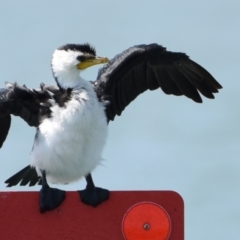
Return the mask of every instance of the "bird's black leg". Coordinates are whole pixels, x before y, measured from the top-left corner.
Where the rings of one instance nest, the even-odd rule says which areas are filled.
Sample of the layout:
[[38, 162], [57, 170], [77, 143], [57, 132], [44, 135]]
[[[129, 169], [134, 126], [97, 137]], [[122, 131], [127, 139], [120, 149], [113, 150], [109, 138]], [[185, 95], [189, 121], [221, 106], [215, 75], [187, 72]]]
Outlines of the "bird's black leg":
[[80, 191], [79, 190], [81, 201], [84, 203], [91, 206], [96, 207], [101, 203], [109, 199], [109, 190], [96, 187], [95, 188], [91, 174], [88, 174], [85, 178], [87, 182], [87, 185], [85, 189]]
[[41, 171], [42, 173], [42, 187], [40, 191], [40, 212], [42, 213], [52, 210], [56, 208], [64, 201], [65, 197], [65, 191], [59, 190], [60, 189], [50, 188], [49, 186], [46, 179], [46, 173], [45, 171]]

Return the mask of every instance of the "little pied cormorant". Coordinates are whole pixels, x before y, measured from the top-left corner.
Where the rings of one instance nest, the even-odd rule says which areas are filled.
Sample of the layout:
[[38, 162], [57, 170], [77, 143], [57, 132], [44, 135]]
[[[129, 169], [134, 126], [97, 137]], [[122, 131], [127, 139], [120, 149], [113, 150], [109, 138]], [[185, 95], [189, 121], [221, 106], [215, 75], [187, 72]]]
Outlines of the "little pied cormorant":
[[[109, 198], [109, 190], [95, 187], [90, 172], [101, 162], [101, 155], [107, 136], [107, 126], [109, 121], [113, 121], [116, 115], [120, 116], [125, 107], [140, 94], [147, 90], [154, 90], [160, 87], [165, 94], [184, 95], [199, 103], [203, 102], [199, 93], [208, 98], [214, 98], [213, 93], [217, 93], [221, 86], [205, 69], [190, 59], [186, 54], [167, 51], [164, 47], [157, 44], [143, 45], [138, 45], [130, 48], [115, 57], [110, 61], [106, 58], [96, 57], [96, 50], [88, 44], [67, 44], [55, 50], [51, 63], [53, 75], [58, 85], [46, 85], [42, 83], [39, 89], [30, 89], [25, 86], [20, 86], [16, 83], [6, 83], [6, 87], [0, 90], [0, 148], [6, 138], [11, 124], [11, 115], [18, 116], [37, 129], [32, 151], [30, 156], [31, 164], [17, 173], [6, 181], [8, 187], [19, 184], [32, 186], [36, 184], [42, 185], [40, 192], [40, 212], [44, 212], [58, 207], [65, 198], [65, 191], [49, 187], [48, 182], [64, 184], [75, 181], [84, 176], [87, 182], [86, 190], [79, 191], [81, 199], [84, 203], [96, 206]], [[106, 63], [99, 71], [96, 81], [92, 82], [85, 81], [78, 75], [82, 70], [94, 65]]]

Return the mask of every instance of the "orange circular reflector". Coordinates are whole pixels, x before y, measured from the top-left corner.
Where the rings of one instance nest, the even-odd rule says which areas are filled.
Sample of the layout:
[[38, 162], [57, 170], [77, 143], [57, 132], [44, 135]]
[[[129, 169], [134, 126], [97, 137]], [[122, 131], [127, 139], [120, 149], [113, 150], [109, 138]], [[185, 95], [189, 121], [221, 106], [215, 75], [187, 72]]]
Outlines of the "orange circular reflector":
[[166, 211], [160, 206], [154, 203], [150, 202], [142, 202], [135, 205], [128, 210], [123, 218], [122, 227], [124, 237], [128, 240], [145, 240], [149, 239], [154, 240], [167, 240], [170, 234], [171, 228], [171, 223], [170, 218]]

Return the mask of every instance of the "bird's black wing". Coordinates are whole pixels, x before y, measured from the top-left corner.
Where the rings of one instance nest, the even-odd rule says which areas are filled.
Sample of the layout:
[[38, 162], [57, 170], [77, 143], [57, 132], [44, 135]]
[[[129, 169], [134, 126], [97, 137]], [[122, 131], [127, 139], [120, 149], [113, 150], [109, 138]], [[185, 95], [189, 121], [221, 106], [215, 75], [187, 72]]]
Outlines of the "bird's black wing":
[[[68, 98], [69, 100], [71, 93], [71, 89], [60, 89], [56, 86], [48, 85], [41, 84], [39, 89], [29, 89], [25, 86], [21, 86], [14, 84], [7, 83], [5, 89], [0, 89], [0, 149], [7, 136], [10, 125], [11, 119], [10, 114], [21, 117], [24, 120], [31, 126], [38, 127], [41, 121], [45, 118], [51, 116], [51, 106], [56, 104], [62, 107]], [[30, 166], [28, 166], [23, 169], [5, 181], [8, 184], [7, 187], [16, 186], [19, 182], [21, 186], [29, 185], [30, 186], [37, 184], [41, 185], [41, 178], [37, 174], [36, 170]]]
[[217, 93], [221, 86], [205, 69], [190, 59], [186, 54], [167, 51], [165, 48], [156, 44], [151, 44], [149, 45], [140, 45], [132, 47], [113, 58], [109, 63], [99, 70], [97, 79], [94, 83], [98, 98], [103, 101], [109, 101], [106, 110], [108, 120], [114, 120], [115, 115], [120, 115], [127, 105], [132, 101], [140, 94], [147, 90], [154, 90], [160, 87], [164, 93], [178, 95], [176, 96], [184, 95], [199, 103], [202, 102], [199, 92], [207, 98], [214, 98], [213, 93]]
[[[59, 88], [54, 86], [47, 86], [42, 83], [39, 89], [29, 89], [25, 86], [20, 86], [17, 84], [6, 83], [6, 88], [0, 90], [0, 148], [1, 148], [7, 136], [10, 127], [11, 121], [11, 115], [19, 116], [24, 120], [31, 126], [37, 127], [42, 119], [47, 116], [51, 115], [50, 107], [53, 101], [55, 101], [56, 96], [57, 96], [61, 96]], [[57, 97], [58, 101], [59, 97]]]

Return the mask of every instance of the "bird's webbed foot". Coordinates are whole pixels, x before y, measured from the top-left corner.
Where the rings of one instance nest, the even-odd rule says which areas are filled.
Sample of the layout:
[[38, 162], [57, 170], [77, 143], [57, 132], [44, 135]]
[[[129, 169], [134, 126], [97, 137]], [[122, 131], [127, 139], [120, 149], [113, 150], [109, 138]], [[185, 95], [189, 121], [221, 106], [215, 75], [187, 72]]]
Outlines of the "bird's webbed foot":
[[44, 171], [42, 171], [42, 187], [40, 191], [40, 212], [43, 213], [47, 211], [50, 211], [58, 207], [64, 201], [65, 197], [65, 191], [54, 188], [50, 188], [47, 182], [46, 177], [46, 172]]
[[91, 174], [88, 174], [86, 177], [87, 185], [85, 189], [80, 191], [79, 190], [81, 201], [84, 203], [91, 206], [96, 207], [103, 202], [109, 199], [109, 190], [97, 187], [95, 187], [95, 186], [92, 179]]

